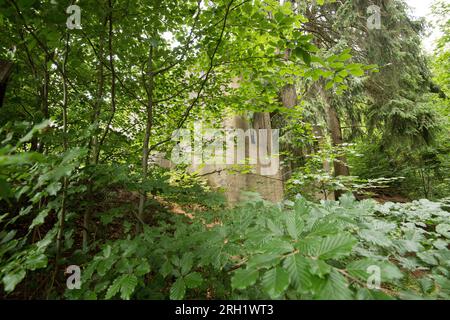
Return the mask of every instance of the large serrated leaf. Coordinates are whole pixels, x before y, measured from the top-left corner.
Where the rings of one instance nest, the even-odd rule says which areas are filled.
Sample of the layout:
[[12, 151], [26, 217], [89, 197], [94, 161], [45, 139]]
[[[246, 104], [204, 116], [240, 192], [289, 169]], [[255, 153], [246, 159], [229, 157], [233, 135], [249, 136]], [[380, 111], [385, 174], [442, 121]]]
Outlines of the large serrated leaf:
[[150, 272], [151, 269], [149, 264], [146, 260], [142, 259], [136, 267], [135, 266], [134, 272], [136, 276], [142, 276]]
[[277, 255], [281, 255], [294, 251], [294, 247], [293, 246], [290, 242], [282, 240], [283, 239], [278, 238], [274, 238], [269, 241], [261, 246], [262, 247], [261, 249], [268, 254]]
[[184, 281], [183, 278], [178, 278], [173, 284], [170, 290], [170, 299], [173, 300], [180, 300], [184, 298], [186, 290], [186, 286]]
[[371, 274], [369, 267], [378, 267], [379, 269], [381, 278], [380, 281], [388, 282], [392, 282], [396, 280], [401, 279], [403, 275], [397, 266], [387, 261], [379, 261], [368, 258], [363, 259], [354, 261], [347, 265], [346, 269], [350, 275], [366, 281]]
[[283, 267], [287, 270], [290, 278], [290, 282], [299, 290], [303, 292], [310, 288], [312, 284], [312, 280], [313, 275], [309, 271], [309, 265], [307, 259], [299, 254], [294, 254], [296, 255], [291, 255], [286, 258], [283, 263]]
[[181, 271], [182, 275], [186, 275], [191, 270], [193, 263], [193, 257], [192, 253], [189, 252], [184, 254], [180, 261]]
[[266, 268], [271, 267], [277, 264], [280, 260], [280, 259], [279, 255], [275, 254], [260, 254], [254, 256], [250, 258], [247, 264], [247, 268], [251, 269], [262, 268]]
[[173, 272], [173, 267], [170, 261], [166, 260], [161, 267], [160, 270], [161, 275], [165, 278], [166, 277]]
[[392, 245], [392, 241], [384, 234], [381, 232], [373, 230], [365, 229], [363, 229], [358, 233], [361, 238], [373, 244], [378, 245], [384, 247], [388, 247]]
[[349, 300], [353, 299], [353, 295], [352, 291], [348, 287], [348, 283], [344, 276], [342, 276], [336, 269], [332, 269], [326, 280], [316, 294], [316, 298], [320, 300]]
[[277, 236], [281, 236], [284, 234], [283, 227], [279, 225], [273, 221], [269, 219], [270, 220], [267, 220], [266, 224], [269, 229], [273, 234]]
[[449, 239], [450, 239], [450, 224], [446, 224], [444, 223], [436, 226], [436, 232], [440, 234]]
[[322, 259], [333, 259], [341, 257], [347, 255], [351, 253], [353, 246], [358, 242], [355, 238], [348, 234], [338, 234], [322, 238], [316, 249], [315, 255]]
[[113, 283], [109, 286], [105, 296], [105, 299], [110, 299], [116, 295], [119, 292], [120, 288], [120, 284], [121, 278], [119, 277], [120, 278], [116, 278]]
[[22, 281], [26, 274], [26, 271], [22, 269], [18, 270], [20, 271], [16, 271], [6, 274], [2, 279], [3, 285], [4, 283], [4, 288], [5, 292], [11, 292], [15, 289], [16, 285]]
[[258, 278], [259, 274], [259, 271], [255, 269], [238, 269], [234, 274], [231, 280], [231, 284], [234, 289], [244, 289], [254, 284]]
[[122, 278], [120, 291], [121, 295], [120, 295], [122, 299], [127, 300], [129, 300], [137, 285], [138, 281], [137, 277], [135, 275], [131, 274], [127, 274]]
[[130, 299], [131, 296], [135, 289], [137, 285], [138, 281], [136, 276], [131, 274], [124, 274], [119, 277], [114, 280], [114, 281], [109, 287], [106, 294], [105, 299], [110, 299], [116, 295], [120, 290], [120, 295], [122, 299], [126, 300]]
[[297, 240], [302, 232], [304, 227], [304, 222], [298, 217], [294, 214], [286, 214], [285, 217], [286, 228], [288, 232], [288, 233], [293, 239]]
[[272, 298], [277, 298], [281, 296], [287, 288], [289, 284], [289, 275], [285, 270], [280, 267], [277, 267], [267, 271], [262, 278], [262, 285], [266, 293]]
[[201, 284], [203, 280], [201, 274], [197, 272], [193, 272], [184, 277], [184, 279], [185, 283], [188, 288], [196, 288], [201, 285]]
[[51, 210], [50, 208], [45, 208], [34, 218], [30, 226], [29, 227], [30, 230], [37, 226], [42, 225], [44, 222], [46, 217], [50, 214]]

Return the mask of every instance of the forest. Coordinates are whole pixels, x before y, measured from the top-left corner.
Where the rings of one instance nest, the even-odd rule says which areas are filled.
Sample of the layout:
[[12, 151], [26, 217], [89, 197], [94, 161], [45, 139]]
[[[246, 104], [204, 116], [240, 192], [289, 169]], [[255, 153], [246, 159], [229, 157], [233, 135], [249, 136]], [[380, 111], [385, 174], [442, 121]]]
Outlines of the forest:
[[[445, 0], [432, 0], [430, 19], [413, 15], [407, 0], [0, 0], [0, 299], [19, 300], [450, 300], [450, 3]], [[432, 29], [438, 34], [431, 50], [422, 43]]]

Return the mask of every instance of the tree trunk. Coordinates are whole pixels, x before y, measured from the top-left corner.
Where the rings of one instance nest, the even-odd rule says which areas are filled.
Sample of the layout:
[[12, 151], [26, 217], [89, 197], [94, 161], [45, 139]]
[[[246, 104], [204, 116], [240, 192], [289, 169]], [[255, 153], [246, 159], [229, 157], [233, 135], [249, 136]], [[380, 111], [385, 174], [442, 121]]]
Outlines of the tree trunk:
[[[291, 109], [298, 104], [298, 99], [295, 84], [288, 84], [283, 87], [280, 91], [279, 95], [279, 99], [285, 108]], [[281, 160], [285, 165], [282, 171], [283, 180], [288, 180], [291, 176], [296, 167], [296, 163], [294, 161], [290, 161], [281, 156]], [[300, 158], [304, 151], [290, 143], [280, 144], [281, 151], [287, 152], [291, 155], [296, 156], [297, 154]], [[285, 52], [286, 58], [288, 58], [288, 51]], [[282, 121], [283, 123], [286, 119], [284, 117]]]
[[[154, 84], [153, 61], [153, 47], [152, 44], [149, 50], [148, 66], [148, 70], [149, 82], [147, 90], [148, 97], [147, 112], [147, 116], [146, 129], [144, 139], [142, 159], [142, 179], [144, 184], [147, 179], [148, 170], [149, 150], [149, 145], [153, 123], [153, 96]], [[138, 220], [137, 231], [141, 231], [140, 225], [143, 221], [144, 215], [144, 211], [147, 191], [143, 187], [140, 193], [138, 212]]]
[[110, 130], [111, 125], [116, 113], [116, 73], [114, 63], [113, 40], [113, 9], [112, 0], [108, 0], [109, 17], [108, 15], [109, 25], [108, 45], [109, 53], [109, 61], [111, 73], [111, 114], [108, 120], [108, 122], [104, 132], [98, 144], [98, 148], [96, 151], [95, 159], [95, 163], [98, 163], [101, 149], [103, 145]]
[[2, 107], [4, 98], [6, 94], [6, 89], [8, 80], [10, 75], [12, 71], [13, 63], [9, 61], [0, 60], [0, 108]]
[[98, 82], [96, 100], [93, 108], [93, 112], [91, 118], [91, 124], [95, 124], [95, 131], [90, 140], [89, 145], [88, 162], [92, 164], [98, 164], [100, 150], [99, 143], [99, 133], [100, 117], [102, 109], [102, 101], [104, 93], [105, 76], [104, 73], [104, 48], [105, 42], [104, 37], [104, 33], [106, 26], [110, 19], [109, 15], [105, 17], [102, 26], [102, 30], [100, 34], [99, 41], [99, 47], [97, 55], [98, 61]]
[[[330, 102], [328, 96], [323, 87], [320, 87], [320, 91], [323, 101], [325, 105], [325, 109], [328, 127], [330, 134], [333, 147], [339, 147], [344, 142], [343, 140], [340, 121], [336, 108]], [[350, 173], [347, 165], [347, 161], [345, 156], [340, 156], [335, 159], [333, 164], [335, 177], [342, 176], [349, 176]], [[338, 189], [335, 193], [335, 198], [339, 199], [343, 192]]]
[[[341, 129], [340, 122], [336, 109], [331, 106], [327, 108], [327, 120], [331, 136], [332, 141], [332, 145], [335, 147], [342, 145], [343, 141]], [[335, 176], [349, 176], [349, 171], [348, 167], [346, 164], [346, 156], [339, 156], [334, 163], [334, 168]]]
[[[67, 112], [68, 102], [68, 85], [67, 80], [66, 67], [68, 59], [69, 49], [69, 35], [67, 32], [66, 38], [66, 42], [65, 49], [64, 58], [62, 66], [63, 88], [63, 99], [62, 103], [63, 121], [63, 147], [65, 153], [68, 149], [68, 116]], [[63, 181], [61, 212], [59, 219], [59, 227], [57, 236], [56, 249], [56, 265], [57, 265], [62, 245], [64, 231], [66, 211], [67, 202], [67, 198], [68, 178], [64, 176]]]
[[[95, 124], [95, 131], [89, 139], [88, 152], [86, 159], [86, 166], [95, 165], [98, 163], [100, 148], [99, 149], [98, 129], [101, 112], [104, 89], [105, 78], [104, 75], [104, 43], [103, 32], [110, 16], [106, 16], [103, 23], [99, 41], [98, 58], [98, 76], [97, 80], [98, 84], [97, 89], [96, 99], [91, 117], [91, 124]], [[90, 222], [92, 214], [91, 208], [84, 213], [83, 219], [82, 246], [83, 252], [87, 252], [89, 243], [89, 238]], [[88, 194], [93, 200], [93, 181], [89, 178], [88, 185]]]

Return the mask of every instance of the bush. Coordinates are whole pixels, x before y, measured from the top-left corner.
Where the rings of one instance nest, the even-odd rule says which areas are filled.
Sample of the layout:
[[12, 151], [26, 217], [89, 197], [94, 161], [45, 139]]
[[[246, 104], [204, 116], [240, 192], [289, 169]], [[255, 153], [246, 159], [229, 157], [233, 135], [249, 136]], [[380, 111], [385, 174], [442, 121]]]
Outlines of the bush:
[[[448, 299], [450, 295], [449, 267], [450, 263], [448, 212], [442, 209], [444, 204], [422, 200], [407, 204], [387, 203], [381, 206], [370, 200], [358, 202], [350, 195], [344, 195], [339, 202], [327, 201], [317, 205], [302, 198], [293, 202], [287, 201], [282, 205], [275, 205], [258, 200], [245, 203], [238, 207], [192, 220], [188, 225], [183, 217], [173, 217], [156, 227], [146, 227], [143, 233], [134, 238], [107, 242], [93, 260], [83, 266], [81, 290], [66, 290], [66, 298], [124, 299], [139, 298], [181, 299], [185, 298], [248, 299], [403, 299], [422, 297]], [[376, 287], [376, 273], [380, 275], [380, 287]]]

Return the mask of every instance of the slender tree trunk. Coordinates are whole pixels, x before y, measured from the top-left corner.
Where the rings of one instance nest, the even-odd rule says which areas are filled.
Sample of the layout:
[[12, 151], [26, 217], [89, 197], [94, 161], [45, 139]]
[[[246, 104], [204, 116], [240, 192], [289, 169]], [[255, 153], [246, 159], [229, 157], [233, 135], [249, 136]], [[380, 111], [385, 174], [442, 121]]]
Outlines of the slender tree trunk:
[[[44, 69], [44, 85], [42, 85], [36, 89], [36, 104], [41, 110], [44, 118], [48, 118], [48, 107], [44, 110], [44, 105], [42, 101], [43, 100], [44, 92], [43, 90], [45, 86], [48, 89], [49, 78], [48, 80], [48, 70], [47, 66], [48, 56], [45, 52], [45, 58], [43, 67]], [[40, 84], [41, 80], [38, 73], [36, 65], [28, 48], [25, 44], [25, 40], [23, 30], [19, 29], [18, 31], [21, 40], [23, 44], [23, 50], [26, 54], [29, 65], [32, 72], [33, 77], [36, 83], [36, 84]], [[43, 151], [43, 143], [38, 141], [38, 137], [33, 136], [31, 142], [31, 150], [41, 152]], [[29, 115], [35, 120], [33, 116]]]
[[0, 60], [0, 109], [2, 106], [4, 97], [6, 94], [6, 89], [8, 80], [10, 75], [12, 71], [13, 63], [9, 61], [6, 61]]
[[116, 73], [114, 63], [114, 56], [112, 44], [113, 34], [113, 10], [112, 1], [108, 0], [109, 10], [109, 35], [108, 39], [109, 55], [109, 60], [111, 72], [111, 114], [104, 132], [98, 144], [98, 149], [95, 156], [95, 163], [98, 163], [99, 159], [100, 151], [103, 145], [108, 134], [113, 120], [116, 112]]
[[284, 107], [291, 109], [297, 105], [298, 103], [298, 99], [295, 85], [293, 84], [287, 84], [281, 89], [280, 94], [280, 98]]
[[[49, 117], [48, 96], [49, 84], [50, 80], [48, 66], [49, 58], [46, 54], [45, 57], [43, 68], [44, 72], [43, 77], [43, 81], [40, 94], [41, 99], [41, 111], [44, 119], [48, 119]], [[43, 139], [37, 140], [37, 142], [36, 151], [42, 153], [44, 150], [44, 144], [42, 140]]]
[[[295, 107], [298, 103], [298, 98], [295, 84], [288, 84], [281, 88], [279, 95], [279, 99], [280, 99], [284, 107], [291, 109]], [[293, 161], [287, 161], [281, 156], [283, 164], [285, 162], [285, 166], [283, 170], [281, 170], [281, 176], [283, 180], [287, 180], [291, 177], [292, 173], [296, 166]], [[302, 151], [300, 148], [296, 147], [291, 144], [287, 143], [288, 144], [280, 144], [280, 151], [287, 151], [291, 155], [301, 155]], [[286, 61], [289, 57], [289, 52], [290, 51], [286, 50], [285, 55]], [[287, 121], [291, 121], [288, 118]]]
[[49, 118], [48, 96], [49, 83], [50, 79], [49, 80], [48, 62], [50, 61], [48, 56], [46, 54], [44, 64], [44, 74], [42, 88], [42, 106], [41, 108], [44, 118], [47, 119]]
[[[62, 193], [61, 208], [60, 213], [58, 219], [58, 229], [56, 242], [56, 246], [55, 265], [53, 274], [52, 279], [48, 288], [47, 297], [48, 299], [54, 284], [59, 268], [59, 261], [61, 253], [64, 234], [66, 211], [67, 202], [67, 198], [68, 178], [64, 176], [63, 181]], [[62, 103], [63, 123], [63, 147], [65, 153], [68, 149], [67, 125], [68, 123], [67, 115], [68, 97], [68, 87], [66, 71], [66, 66], [68, 58], [69, 44], [69, 32], [66, 36], [66, 41], [64, 57], [62, 66], [61, 71], [61, 75], [63, 79], [63, 99]]]
[[[63, 100], [62, 104], [63, 118], [63, 146], [65, 153], [68, 149], [68, 116], [67, 112], [68, 100], [68, 88], [66, 72], [66, 66], [68, 58], [69, 44], [69, 35], [67, 32], [66, 41], [66, 47], [64, 56], [64, 60], [62, 65], [63, 81]], [[64, 229], [66, 210], [68, 179], [67, 177], [64, 177], [63, 182], [63, 191], [62, 198], [61, 211], [59, 219], [59, 228], [57, 237], [56, 252], [57, 259], [56, 260], [56, 265], [61, 251], [62, 241]]]
[[[98, 61], [97, 90], [96, 99], [91, 118], [91, 124], [95, 124], [95, 131], [89, 140], [88, 153], [86, 159], [86, 166], [97, 164], [99, 157], [99, 151], [98, 128], [101, 112], [105, 81], [104, 76], [104, 67], [103, 63], [104, 47], [103, 29], [99, 38]], [[87, 252], [89, 244], [90, 219], [92, 214], [91, 209], [85, 211], [83, 218], [82, 245], [83, 252]], [[90, 178], [88, 182], [88, 195], [92, 197], [93, 191], [93, 182]], [[104, 29], [110, 17], [106, 16], [102, 28]]]
[[[341, 130], [340, 121], [336, 109], [331, 106], [327, 108], [327, 120], [329, 127], [330, 132], [333, 146], [336, 147], [342, 145], [343, 141]], [[337, 161], [334, 161], [334, 166], [335, 176], [349, 176], [349, 170], [346, 164], [346, 156], [337, 157]]]
[[[339, 116], [335, 107], [330, 102], [327, 94], [321, 85], [320, 88], [320, 93], [324, 102], [327, 121], [328, 127], [330, 134], [333, 147], [338, 147], [342, 145], [344, 141], [343, 140], [340, 121]], [[349, 176], [350, 173], [347, 165], [347, 161], [345, 156], [340, 156], [335, 159], [333, 164], [335, 177], [340, 176]], [[337, 190], [335, 193], [335, 198], [338, 199], [342, 195], [342, 191]]]
[[99, 139], [98, 135], [100, 118], [102, 106], [102, 102], [104, 91], [104, 85], [105, 81], [104, 76], [104, 36], [104, 29], [106, 25], [110, 19], [110, 16], [106, 16], [103, 23], [102, 27], [102, 31], [99, 38], [98, 61], [98, 76], [97, 83], [98, 81], [96, 100], [91, 118], [91, 124], [95, 124], [95, 132], [92, 136], [89, 142], [89, 157], [93, 157], [89, 161], [90, 164], [97, 164], [99, 157], [100, 148], [99, 147]]
[[[149, 81], [147, 91], [148, 96], [147, 113], [146, 131], [145, 132], [143, 148], [142, 159], [142, 179], [144, 183], [147, 179], [148, 169], [149, 145], [153, 123], [153, 95], [154, 85], [153, 62], [153, 53], [154, 49], [152, 45], [149, 50], [148, 67], [148, 73]], [[141, 188], [138, 211], [138, 218], [139, 220], [137, 229], [138, 231], [142, 228], [139, 227], [143, 220], [143, 215], [145, 206], [146, 198], [146, 192], [145, 188]]]

